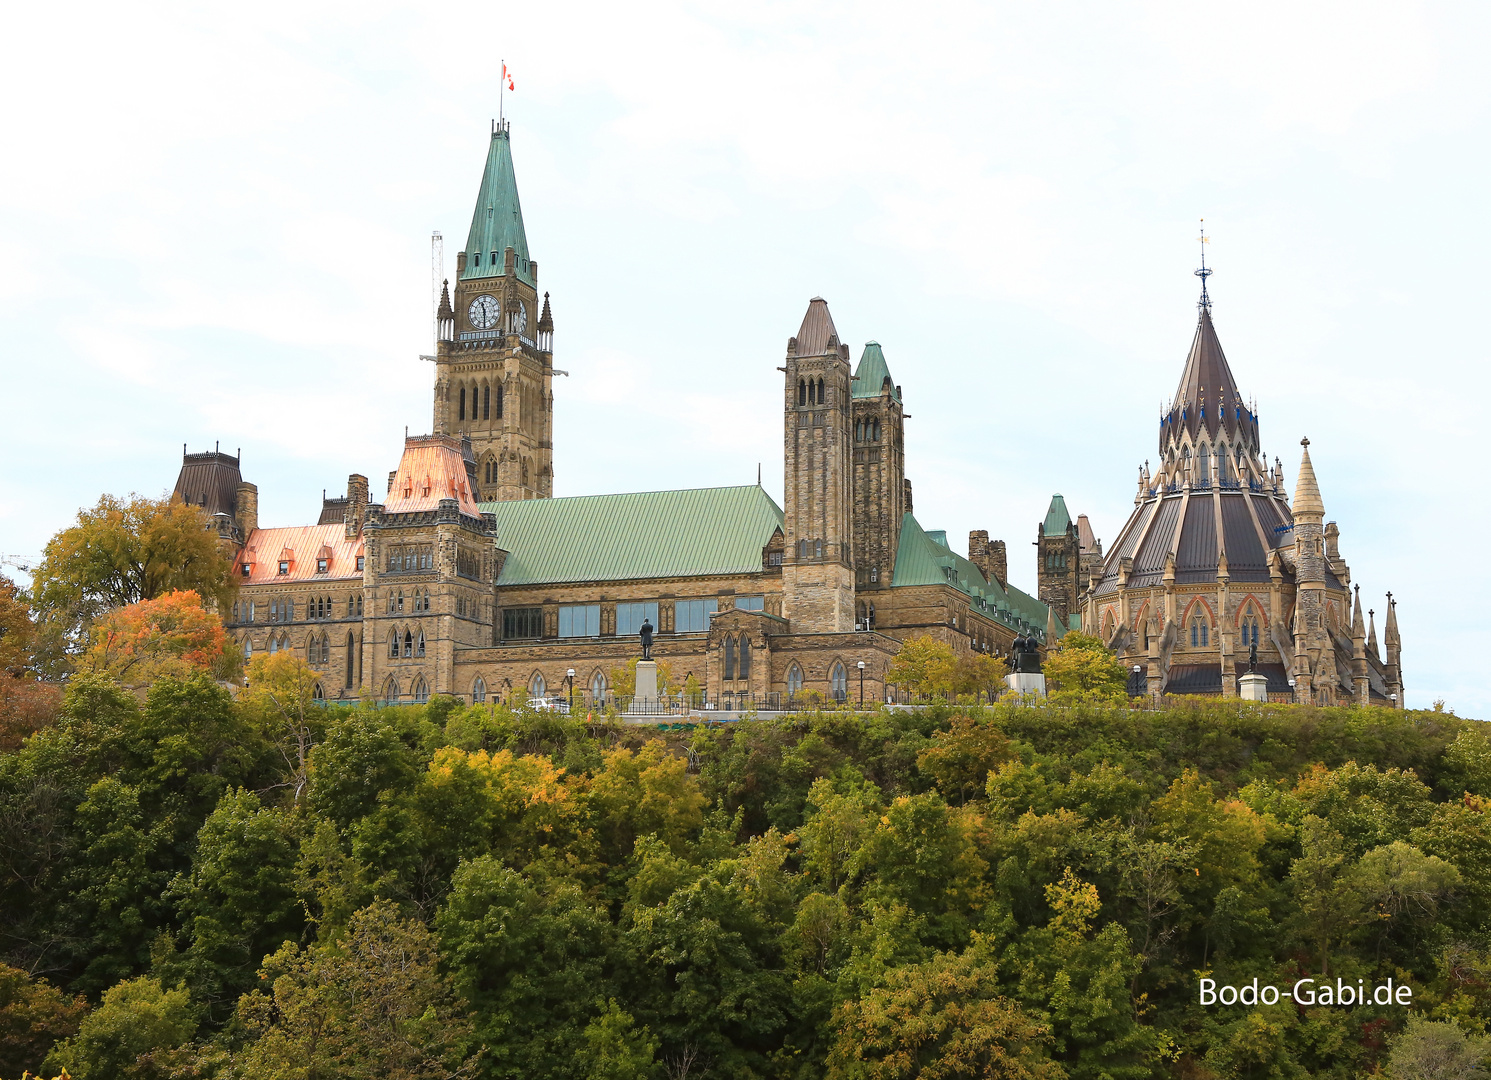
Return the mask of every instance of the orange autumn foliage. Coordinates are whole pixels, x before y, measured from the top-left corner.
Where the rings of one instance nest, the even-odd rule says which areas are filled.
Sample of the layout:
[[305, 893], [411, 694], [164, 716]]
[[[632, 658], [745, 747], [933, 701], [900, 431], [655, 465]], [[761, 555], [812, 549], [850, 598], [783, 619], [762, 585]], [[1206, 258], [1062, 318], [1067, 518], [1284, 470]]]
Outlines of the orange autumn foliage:
[[203, 609], [199, 595], [193, 590], [177, 590], [154, 599], [137, 602], [103, 616], [90, 631], [88, 648], [79, 665], [80, 671], [108, 675], [128, 686], [144, 686], [161, 677], [185, 678], [201, 672], [226, 677], [232, 674], [228, 640], [218, 616]]

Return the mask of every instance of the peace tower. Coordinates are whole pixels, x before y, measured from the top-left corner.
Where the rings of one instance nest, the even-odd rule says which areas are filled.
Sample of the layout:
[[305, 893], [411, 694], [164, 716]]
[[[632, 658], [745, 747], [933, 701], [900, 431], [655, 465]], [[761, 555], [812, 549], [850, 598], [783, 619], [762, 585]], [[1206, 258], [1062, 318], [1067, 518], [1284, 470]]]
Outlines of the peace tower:
[[512, 160], [509, 125], [503, 122], [493, 132], [465, 249], [457, 254], [457, 279], [452, 296], [448, 281], [440, 299], [433, 416], [434, 434], [468, 437], [475, 463], [475, 482], [481, 502], [552, 497], [552, 342], [553, 326], [547, 292], [540, 308], [537, 287], [538, 264], [529, 255]]

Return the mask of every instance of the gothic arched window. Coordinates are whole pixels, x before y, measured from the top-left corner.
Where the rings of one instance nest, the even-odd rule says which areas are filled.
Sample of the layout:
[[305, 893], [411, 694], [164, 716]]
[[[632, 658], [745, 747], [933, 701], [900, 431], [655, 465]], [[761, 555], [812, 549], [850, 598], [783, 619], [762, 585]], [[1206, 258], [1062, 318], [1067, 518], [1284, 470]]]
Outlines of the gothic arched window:
[[787, 677], [787, 686], [789, 695], [795, 695], [801, 691], [803, 687], [803, 672], [795, 662], [789, 669]]
[[735, 640], [733, 636], [726, 636], [724, 643], [723, 678], [727, 680], [734, 680], [736, 676]]
[[482, 419], [484, 420], [489, 419], [491, 399], [491, 389], [489, 384], [483, 386]]
[[817, 403], [821, 405], [825, 403], [824, 381], [821, 377], [817, 381]]
[[878, 442], [881, 438], [881, 425], [879, 420], [875, 420], [873, 423], [873, 433], [871, 441]]
[[421, 629], [418, 635], [415, 655], [419, 657], [425, 656], [426, 650], [426, 641], [422, 629]]
[[497, 388], [497, 402], [495, 416], [499, 419], [503, 417], [504, 389], [500, 384]]
[[598, 703], [603, 701], [607, 690], [607, 686], [605, 674], [598, 669], [593, 675], [590, 681], [590, 691], [595, 702]]
[[737, 678], [744, 680], [750, 678], [751, 658], [751, 651], [748, 636], [743, 633], [739, 636], [737, 656]]
[[464, 386], [459, 390], [458, 420], [464, 420], [466, 417], [466, 390]]
[[806, 383], [803, 379], [799, 379], [798, 387], [797, 404], [800, 406], [807, 404], [807, 396]]
[[353, 634], [349, 632], [346, 639], [346, 653], [344, 686], [349, 689], [353, 686], [355, 643]]
[[485, 683], [483, 678], [479, 676], [473, 681], [472, 692], [472, 699], [473, 703], [478, 703], [485, 702], [487, 692]]
[[831, 672], [831, 692], [835, 700], [842, 703], [847, 699], [847, 672], [842, 662], [836, 662]]
[[1203, 616], [1198, 615], [1193, 618], [1191, 625], [1191, 647], [1209, 647], [1209, 626]]
[[406, 630], [403, 639], [403, 657], [410, 658], [413, 654], [413, 637], [412, 632]]
[[385, 684], [384, 693], [383, 697], [385, 702], [391, 704], [397, 703], [400, 695], [400, 688], [397, 679], [390, 677]]
[[421, 676], [416, 682], [413, 688], [412, 695], [415, 702], [420, 703], [424, 703], [428, 701], [429, 697], [429, 691], [426, 682]]
[[390, 632], [389, 645], [389, 658], [398, 658], [399, 654], [399, 648], [398, 635], [396, 630]]
[[535, 698], [539, 698], [543, 697], [546, 689], [546, 683], [544, 678], [540, 672], [535, 672], [529, 681], [528, 688], [531, 697]]

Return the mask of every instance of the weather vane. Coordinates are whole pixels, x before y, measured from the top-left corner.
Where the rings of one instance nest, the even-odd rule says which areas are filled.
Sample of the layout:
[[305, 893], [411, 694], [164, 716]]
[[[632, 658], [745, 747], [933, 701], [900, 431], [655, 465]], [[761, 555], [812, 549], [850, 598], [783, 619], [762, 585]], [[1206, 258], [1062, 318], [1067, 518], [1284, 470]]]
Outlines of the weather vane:
[[1207, 268], [1205, 262], [1206, 245], [1210, 242], [1204, 231], [1204, 217], [1201, 223], [1200, 241], [1201, 245], [1201, 267], [1195, 271], [1195, 275], [1201, 278], [1202, 284], [1201, 298], [1198, 306], [1208, 310], [1210, 305], [1207, 289], [1207, 278], [1214, 272]]

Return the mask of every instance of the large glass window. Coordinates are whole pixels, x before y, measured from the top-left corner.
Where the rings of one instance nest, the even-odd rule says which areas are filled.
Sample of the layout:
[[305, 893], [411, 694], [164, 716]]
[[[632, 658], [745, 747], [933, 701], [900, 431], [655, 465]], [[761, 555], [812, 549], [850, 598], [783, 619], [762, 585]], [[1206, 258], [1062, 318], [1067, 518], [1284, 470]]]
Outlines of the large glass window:
[[631, 603], [618, 603], [616, 609], [616, 635], [625, 636], [638, 634], [644, 619], [650, 622], [655, 632], [659, 623], [657, 602], [633, 602]]
[[558, 635], [562, 638], [599, 636], [599, 619], [600, 605], [561, 605], [558, 614]]
[[737, 596], [735, 599], [735, 608], [742, 610], [759, 611], [764, 609], [764, 595], [756, 595], [752, 596]]
[[507, 640], [529, 638], [537, 638], [542, 636], [542, 607], [525, 607], [523, 608], [508, 608], [503, 610], [503, 638]]
[[710, 616], [717, 611], [718, 604], [716, 599], [706, 600], [680, 600], [675, 603], [674, 629], [676, 633], [703, 632], [708, 630]]

